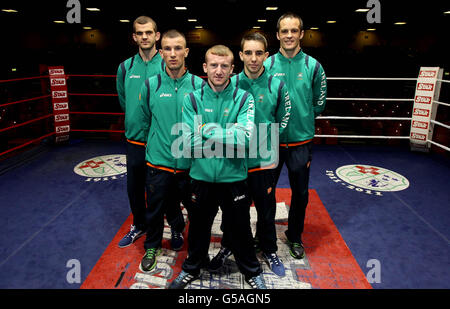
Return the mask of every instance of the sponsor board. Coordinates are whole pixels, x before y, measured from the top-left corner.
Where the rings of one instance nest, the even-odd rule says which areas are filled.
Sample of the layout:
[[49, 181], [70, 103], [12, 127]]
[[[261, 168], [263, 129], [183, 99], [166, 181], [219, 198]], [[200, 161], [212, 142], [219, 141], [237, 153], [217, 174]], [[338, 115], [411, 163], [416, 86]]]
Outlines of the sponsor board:
[[419, 73], [417, 80], [410, 130], [410, 141], [411, 149], [416, 150], [425, 151], [429, 148], [430, 144], [427, 140], [431, 140], [433, 131], [433, 126], [430, 121], [435, 119], [436, 105], [431, 103], [439, 96], [440, 88], [440, 83], [436, 83], [438, 79], [442, 78], [442, 70], [438, 67], [421, 67]]
[[51, 95], [52, 99], [53, 111], [55, 123], [55, 140], [57, 143], [69, 140], [70, 125], [69, 108], [67, 88], [66, 78], [64, 70], [64, 67], [60, 66], [54, 67], [49, 67], [49, 74]]

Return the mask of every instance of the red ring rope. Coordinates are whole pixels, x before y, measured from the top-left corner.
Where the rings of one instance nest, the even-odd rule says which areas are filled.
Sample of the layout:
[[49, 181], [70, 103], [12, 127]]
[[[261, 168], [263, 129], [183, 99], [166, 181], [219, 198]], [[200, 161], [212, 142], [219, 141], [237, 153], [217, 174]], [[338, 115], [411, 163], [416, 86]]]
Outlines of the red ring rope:
[[6, 154], [16, 150], [24, 147], [33, 143], [41, 140], [51, 136], [56, 134], [54, 133], [56, 132], [52, 132], [45, 135], [27, 142], [23, 144], [7, 150], [1, 153], [0, 152], [0, 157]]
[[44, 116], [43, 116], [18, 124], [8, 127], [1, 129], [0, 128], [0, 133], [11, 129], [23, 126], [37, 121], [52, 117], [53, 115], [54, 114], [49, 114]]

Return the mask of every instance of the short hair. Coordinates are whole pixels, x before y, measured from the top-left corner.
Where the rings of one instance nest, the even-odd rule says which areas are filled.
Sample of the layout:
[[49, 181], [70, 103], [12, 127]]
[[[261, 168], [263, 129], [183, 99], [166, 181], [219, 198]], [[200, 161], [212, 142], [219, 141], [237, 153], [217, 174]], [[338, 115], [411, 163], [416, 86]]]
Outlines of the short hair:
[[207, 61], [207, 57], [210, 53], [211, 54], [219, 56], [230, 56], [231, 58], [231, 64], [233, 64], [234, 60], [234, 56], [232, 52], [227, 46], [221, 45], [216, 45], [208, 49], [205, 55], [205, 64]]
[[187, 44], [187, 43], [185, 35], [181, 32], [175, 29], [171, 29], [169, 30], [164, 32], [161, 37], [161, 45], [164, 38], [172, 38], [181, 37], [183, 38], [185, 42], [185, 47]]
[[137, 17], [133, 23], [133, 32], [137, 31], [136, 30], [136, 24], [138, 24], [143, 25], [148, 23], [152, 23], [153, 27], [155, 32], [157, 32], [157, 26], [155, 21], [151, 18], [147, 16], [139, 16], [138, 19]]
[[263, 34], [256, 32], [252, 32], [245, 35], [244, 36], [241, 41], [241, 50], [243, 51], [245, 41], [251, 41], [251, 40], [260, 42], [262, 43], [264, 47], [264, 51], [266, 51], [268, 45], [267, 40]]
[[303, 22], [303, 21], [299, 15], [295, 13], [289, 12], [288, 12], [280, 16], [280, 17], [277, 22], [277, 31], [281, 30], [280, 29], [280, 24], [283, 19], [290, 18], [298, 19], [300, 24], [300, 31], [302, 31], [304, 27]]

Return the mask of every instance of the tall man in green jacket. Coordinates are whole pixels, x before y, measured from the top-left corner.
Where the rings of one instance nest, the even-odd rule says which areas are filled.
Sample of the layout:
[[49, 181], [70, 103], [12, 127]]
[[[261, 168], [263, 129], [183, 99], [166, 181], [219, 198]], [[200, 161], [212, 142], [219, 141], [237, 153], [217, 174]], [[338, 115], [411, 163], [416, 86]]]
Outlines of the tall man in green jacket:
[[[143, 131], [148, 133], [146, 153], [147, 171], [146, 187], [147, 191], [147, 204], [146, 221], [148, 226], [146, 239], [144, 245], [146, 252], [141, 262], [140, 266], [143, 271], [152, 271], [157, 264], [157, 256], [161, 252], [164, 224], [164, 215], [175, 217], [180, 211], [180, 202], [187, 206], [189, 193], [187, 188], [188, 182], [188, 170], [190, 166], [190, 159], [177, 156], [178, 150], [172, 146], [177, 145], [176, 140], [181, 137], [182, 105], [184, 97], [194, 90], [199, 89], [204, 82], [201, 78], [190, 74], [185, 67], [185, 59], [190, 51], [186, 46], [185, 36], [177, 30], [169, 30], [162, 35], [160, 52], [166, 65], [165, 70], [157, 75], [145, 80], [139, 96], [141, 110], [143, 115]], [[172, 223], [172, 230], [181, 235], [185, 226], [184, 219]], [[175, 250], [179, 250], [182, 246], [175, 248], [171, 247]]]
[[264, 63], [269, 72], [287, 84], [292, 106], [288, 128], [280, 136], [280, 160], [277, 170], [277, 182], [284, 162], [286, 165], [292, 194], [288, 219], [288, 228], [285, 232], [291, 255], [295, 258], [300, 259], [304, 257], [304, 248], [301, 237], [304, 229], [305, 212], [308, 202], [308, 191], [310, 167], [312, 156], [312, 142], [315, 132], [315, 119], [325, 108], [327, 89], [326, 76], [321, 64], [315, 59], [302, 51], [300, 42], [304, 34], [302, 18], [293, 13], [286, 13], [279, 18], [277, 26], [277, 37], [280, 42], [280, 48], [279, 52], [269, 57]]
[[138, 97], [142, 85], [145, 79], [161, 72], [164, 68], [164, 63], [156, 48], [156, 43], [160, 38], [160, 34], [157, 29], [157, 25], [153, 19], [147, 16], [140, 16], [133, 22], [133, 40], [137, 44], [139, 49], [138, 53], [121, 63], [118, 67], [116, 85], [120, 105], [125, 114], [125, 136], [127, 140], [126, 148], [127, 150], [127, 191], [131, 210], [133, 217], [133, 222], [129, 232], [119, 241], [119, 247], [127, 247], [146, 232], [145, 215], [146, 206], [145, 197], [145, 147], [147, 140], [147, 132], [143, 131], [142, 116]]
[[201, 268], [207, 266], [212, 224], [220, 206], [223, 214], [224, 230], [232, 239], [230, 247], [239, 269], [252, 288], [265, 288], [265, 283], [261, 273], [261, 268], [253, 247], [253, 240], [251, 231], [249, 209], [251, 202], [246, 181], [247, 177], [247, 165], [246, 154], [254, 129], [254, 100], [251, 94], [231, 84], [229, 78], [233, 68], [233, 54], [227, 46], [217, 45], [210, 48], [206, 53], [203, 67], [209, 82], [185, 98], [183, 105], [183, 116], [185, 147], [190, 148], [189, 154], [193, 155], [190, 172], [191, 184], [191, 200], [188, 210], [189, 219], [188, 256], [182, 266], [182, 271], [168, 288], [181, 289], [199, 277]]
[[[283, 82], [268, 74], [263, 65], [264, 60], [268, 57], [266, 38], [261, 33], [254, 32], [246, 35], [242, 38], [241, 45], [240, 58], [244, 64], [244, 70], [231, 78], [231, 83], [235, 86], [251, 93], [255, 99], [255, 121], [256, 130], [253, 134], [254, 138], [250, 148], [248, 163], [248, 180], [250, 195], [257, 211], [256, 240], [258, 249], [262, 250], [262, 255], [274, 273], [281, 277], [285, 275], [284, 265], [277, 255], [277, 238], [275, 224], [276, 206], [275, 189], [276, 185], [274, 171], [278, 163], [279, 139], [279, 134], [283, 132], [288, 125], [291, 105], [287, 88]], [[209, 271], [218, 271], [231, 252], [228, 248], [231, 241], [225, 233], [221, 241], [222, 247], [210, 264]]]

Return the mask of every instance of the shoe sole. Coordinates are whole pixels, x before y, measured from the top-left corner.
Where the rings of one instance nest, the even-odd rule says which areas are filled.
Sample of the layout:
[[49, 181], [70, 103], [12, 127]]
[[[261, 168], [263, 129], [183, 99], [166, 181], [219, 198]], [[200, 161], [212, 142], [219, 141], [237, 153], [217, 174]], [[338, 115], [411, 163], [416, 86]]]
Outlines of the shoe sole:
[[146, 234], [143, 231], [142, 233], [137, 235], [132, 241], [132, 242], [126, 245], [121, 246], [119, 243], [118, 247], [121, 248], [125, 248], [131, 245], [138, 239], [144, 235]]

